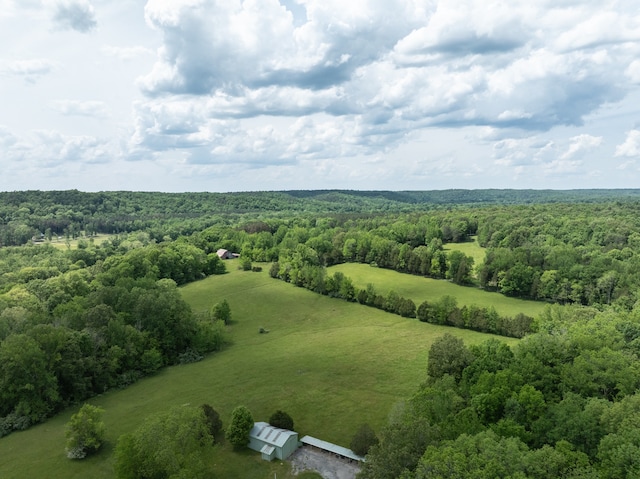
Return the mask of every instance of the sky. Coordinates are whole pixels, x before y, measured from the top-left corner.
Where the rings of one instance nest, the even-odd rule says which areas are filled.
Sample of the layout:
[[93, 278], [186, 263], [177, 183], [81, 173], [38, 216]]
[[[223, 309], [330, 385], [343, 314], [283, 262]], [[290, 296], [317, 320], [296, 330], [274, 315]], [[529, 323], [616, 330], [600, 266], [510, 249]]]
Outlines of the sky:
[[567, 189], [640, 187], [640, 3], [636, 0], [502, 0], [0, 0], [0, 191], [78, 189], [84, 191], [125, 190], [148, 191], [252, 191], [304, 189], [409, 190], [502, 188]]

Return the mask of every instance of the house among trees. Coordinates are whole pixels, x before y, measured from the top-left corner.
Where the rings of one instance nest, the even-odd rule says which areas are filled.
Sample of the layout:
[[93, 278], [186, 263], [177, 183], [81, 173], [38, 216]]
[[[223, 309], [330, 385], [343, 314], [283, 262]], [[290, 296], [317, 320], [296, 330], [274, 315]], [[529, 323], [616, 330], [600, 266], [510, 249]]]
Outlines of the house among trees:
[[240, 254], [234, 253], [230, 251], [225, 249], [217, 249], [217, 254], [220, 259], [231, 259], [238, 258]]
[[249, 437], [250, 441], [248, 447], [253, 450], [260, 452], [264, 460], [270, 461], [275, 458], [283, 460], [289, 457], [299, 446], [298, 439], [298, 433], [292, 431], [274, 427], [265, 422], [256, 422], [250, 432]]

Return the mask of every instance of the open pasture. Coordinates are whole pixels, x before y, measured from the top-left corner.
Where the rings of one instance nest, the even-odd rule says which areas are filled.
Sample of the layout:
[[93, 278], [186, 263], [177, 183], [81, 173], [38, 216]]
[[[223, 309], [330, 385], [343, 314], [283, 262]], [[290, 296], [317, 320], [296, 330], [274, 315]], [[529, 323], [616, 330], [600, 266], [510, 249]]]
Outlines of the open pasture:
[[521, 313], [534, 317], [538, 316], [545, 307], [545, 303], [508, 297], [495, 292], [488, 292], [472, 286], [460, 286], [447, 281], [400, 273], [392, 270], [373, 267], [365, 264], [353, 263], [346, 263], [328, 267], [328, 273], [340, 272], [353, 280], [355, 286], [360, 289], [364, 288], [370, 283], [374, 285], [377, 292], [386, 296], [390, 290], [394, 290], [401, 296], [413, 300], [417, 307], [424, 301], [433, 302], [446, 295], [455, 297], [459, 306], [468, 305], [475, 305], [481, 307], [494, 307], [498, 313], [504, 316], [512, 316]]
[[471, 237], [472, 241], [460, 243], [448, 243], [443, 245], [444, 252], [456, 251], [454, 250], [460, 251], [466, 255], [472, 257], [474, 260], [474, 269], [483, 263], [485, 258], [486, 249], [482, 247], [478, 244], [477, 237]]
[[99, 234], [89, 237], [81, 237], [73, 239], [67, 239], [63, 237], [53, 237], [50, 241], [46, 241], [38, 244], [49, 244], [56, 248], [63, 249], [68, 249], [66, 248], [75, 249], [78, 247], [78, 243], [81, 241], [88, 243], [92, 242], [96, 245], [100, 245], [105, 241], [113, 237], [113, 235], [103, 234]]
[[[195, 312], [203, 310], [226, 298], [232, 309], [232, 323], [229, 327], [229, 346], [197, 363], [168, 368], [125, 389], [110, 391], [89, 401], [105, 409], [104, 420], [107, 431], [107, 444], [97, 456], [83, 461], [67, 460], [64, 453], [64, 425], [78, 408], [70, 408], [41, 425], [0, 439], [0, 477], [5, 479], [30, 477], [65, 478], [113, 478], [113, 450], [118, 437], [137, 428], [145, 417], [176, 405], [209, 403], [219, 412], [226, 428], [233, 407], [243, 404], [251, 410], [255, 420], [267, 420], [276, 409], [284, 410], [294, 418], [296, 431], [347, 446], [359, 425], [367, 421], [376, 431], [384, 424], [392, 405], [410, 396], [425, 376], [428, 350], [433, 340], [445, 332], [456, 334], [469, 343], [483, 342], [491, 335], [421, 323], [360, 305], [322, 296], [269, 277], [265, 270], [260, 273], [237, 271], [235, 261], [228, 261], [229, 274], [210, 277], [182, 288], [183, 295]], [[226, 443], [213, 448], [210, 463], [216, 477], [252, 479], [291, 478], [288, 463], [262, 461], [259, 454], [251, 451], [233, 452]], [[259, 334], [260, 327], [270, 330], [267, 334]], [[511, 344], [516, 340], [504, 339]]]

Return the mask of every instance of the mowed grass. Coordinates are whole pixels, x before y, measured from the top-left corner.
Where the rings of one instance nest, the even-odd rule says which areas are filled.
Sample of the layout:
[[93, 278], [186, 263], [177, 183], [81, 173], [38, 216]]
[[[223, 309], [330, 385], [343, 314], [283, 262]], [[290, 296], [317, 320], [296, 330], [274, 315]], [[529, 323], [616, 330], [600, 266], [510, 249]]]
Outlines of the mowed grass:
[[460, 243], [448, 243], [443, 246], [444, 252], [456, 251], [454, 250], [460, 251], [466, 255], [471, 256], [474, 260], [474, 270], [484, 262], [485, 257], [486, 253], [486, 249], [480, 246], [477, 241], [477, 237], [471, 237], [472, 241]]
[[102, 234], [98, 234], [91, 237], [82, 237], [74, 239], [71, 239], [67, 242], [66, 238], [62, 237], [61, 238], [55, 237], [50, 241], [46, 241], [38, 244], [49, 244], [56, 248], [61, 249], [67, 249], [65, 248], [76, 249], [78, 246], [78, 242], [82, 240], [90, 244], [92, 238], [95, 245], [100, 245], [105, 241], [113, 237], [113, 235]]
[[[105, 409], [104, 420], [107, 430], [107, 444], [97, 456], [81, 461], [69, 461], [64, 454], [64, 426], [77, 407], [69, 409], [41, 425], [0, 439], [0, 477], [4, 479], [33, 477], [60, 478], [113, 478], [113, 450], [119, 436], [137, 428], [145, 417], [176, 405], [209, 403], [220, 413], [226, 428], [234, 407], [243, 404], [251, 410], [255, 420], [267, 420], [277, 408], [289, 412], [301, 436], [307, 434], [345, 446], [361, 423], [369, 423], [376, 431], [382, 427], [393, 405], [410, 396], [425, 377], [428, 351], [433, 340], [446, 332], [456, 334], [469, 344], [482, 342], [492, 336], [422, 323], [356, 304], [321, 296], [269, 277], [266, 270], [260, 273], [238, 271], [233, 260], [227, 264], [231, 273], [205, 279], [182, 288], [183, 295], [195, 311], [205, 310], [224, 298], [229, 301], [233, 318], [228, 332], [231, 345], [195, 364], [168, 368], [123, 390], [109, 392], [88, 401]], [[211, 451], [210, 462], [215, 477], [257, 479], [292, 478], [288, 463], [262, 461], [259, 454], [251, 451], [235, 452], [226, 444], [218, 444]], [[269, 334], [258, 334], [261, 327], [269, 330]], [[512, 345], [516, 340], [504, 340]]]
[[341, 272], [346, 276], [351, 278], [357, 288], [363, 289], [370, 283], [374, 285], [377, 293], [385, 295], [393, 289], [401, 296], [413, 300], [417, 306], [426, 301], [433, 302], [446, 295], [456, 297], [458, 306], [469, 305], [475, 305], [481, 307], [494, 307], [499, 314], [506, 316], [512, 316], [521, 313], [534, 317], [538, 316], [545, 307], [545, 303], [511, 298], [495, 292], [489, 292], [470, 286], [460, 286], [444, 280], [439, 280], [401, 273], [391, 270], [373, 267], [365, 264], [353, 263], [346, 263], [328, 267], [328, 273]]

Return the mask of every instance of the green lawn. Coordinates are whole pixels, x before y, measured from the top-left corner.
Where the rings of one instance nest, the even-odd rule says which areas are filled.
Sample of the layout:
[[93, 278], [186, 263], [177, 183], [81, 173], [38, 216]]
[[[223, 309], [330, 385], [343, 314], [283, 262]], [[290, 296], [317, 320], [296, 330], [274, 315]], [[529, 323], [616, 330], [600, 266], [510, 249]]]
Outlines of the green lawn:
[[472, 241], [468, 242], [460, 243], [449, 243], [444, 245], [443, 249], [447, 252], [456, 250], [461, 252], [468, 256], [471, 256], [474, 260], [474, 269], [476, 268], [484, 262], [486, 251], [486, 249], [480, 246], [477, 241], [477, 237], [473, 236]]
[[[113, 449], [119, 435], [135, 429], [148, 414], [169, 409], [172, 405], [209, 403], [219, 411], [226, 427], [233, 407], [242, 404], [250, 408], [256, 420], [266, 420], [278, 408], [293, 416], [296, 429], [301, 435], [308, 434], [346, 446], [359, 425], [367, 421], [376, 431], [383, 425], [392, 406], [410, 395], [425, 376], [428, 349], [434, 339], [447, 331], [462, 337], [468, 343], [478, 343], [491, 336], [473, 332], [431, 325], [385, 313], [375, 309], [318, 295], [269, 277], [266, 271], [259, 273], [237, 271], [234, 262], [228, 262], [230, 274], [208, 278], [182, 288], [183, 295], [195, 311], [207, 309], [225, 297], [231, 305], [233, 321], [229, 328], [230, 346], [196, 364], [168, 368], [123, 390], [109, 392], [89, 402], [104, 408], [108, 443], [98, 456], [82, 461], [69, 461], [64, 454], [64, 425], [78, 408], [72, 408], [36, 427], [0, 439], [0, 477], [4, 479], [33, 477], [60, 478], [113, 478]], [[262, 462], [259, 454], [248, 451], [236, 454], [225, 444], [214, 447], [210, 458], [215, 477], [256, 479], [291, 478], [288, 464]], [[258, 334], [260, 327], [270, 330], [269, 334]]]
[[501, 294], [493, 292], [488, 292], [472, 286], [460, 286], [444, 280], [439, 280], [413, 275], [399, 273], [392, 270], [373, 267], [365, 264], [353, 263], [346, 263], [327, 268], [330, 274], [339, 271], [353, 280], [355, 286], [361, 289], [366, 287], [370, 283], [374, 285], [377, 292], [386, 295], [390, 290], [395, 290], [399, 295], [413, 300], [417, 306], [425, 301], [435, 301], [443, 296], [448, 295], [456, 297], [459, 306], [466, 305], [476, 305], [482, 307], [488, 307], [493, 306], [499, 314], [512, 316], [521, 313], [534, 317], [540, 314], [547, 303], [530, 301], [507, 297]]
[[95, 245], [99, 245], [108, 239], [112, 238], [112, 235], [102, 234], [98, 234], [91, 237], [82, 237], [74, 239], [69, 239], [68, 243], [66, 238], [62, 237], [61, 236], [59, 240], [58, 237], [53, 237], [51, 241], [47, 241], [37, 244], [50, 244], [56, 248], [62, 249], [66, 249], [68, 247], [72, 249], [76, 249], [80, 240], [87, 241], [85, 242], [90, 243], [92, 238]]

